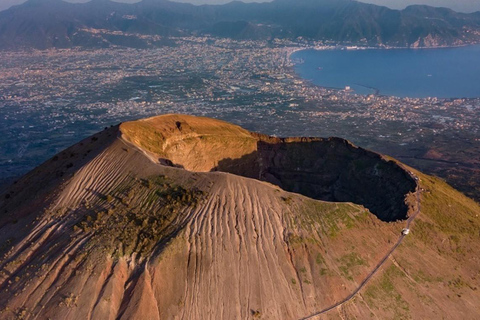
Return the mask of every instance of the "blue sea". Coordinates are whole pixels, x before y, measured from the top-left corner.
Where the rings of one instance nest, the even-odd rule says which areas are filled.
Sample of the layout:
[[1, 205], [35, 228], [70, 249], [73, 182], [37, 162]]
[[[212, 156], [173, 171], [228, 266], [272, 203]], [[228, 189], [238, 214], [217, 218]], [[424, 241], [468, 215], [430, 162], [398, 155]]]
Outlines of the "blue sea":
[[311, 81], [318, 86], [343, 89], [348, 85], [355, 93], [362, 94], [377, 93], [390, 96], [420, 98], [430, 97], [449, 98], [469, 98], [480, 97], [480, 45], [455, 48], [425, 49], [387, 49], [349, 50], [304, 50], [293, 53], [291, 57], [296, 64], [295, 71], [300, 77]]

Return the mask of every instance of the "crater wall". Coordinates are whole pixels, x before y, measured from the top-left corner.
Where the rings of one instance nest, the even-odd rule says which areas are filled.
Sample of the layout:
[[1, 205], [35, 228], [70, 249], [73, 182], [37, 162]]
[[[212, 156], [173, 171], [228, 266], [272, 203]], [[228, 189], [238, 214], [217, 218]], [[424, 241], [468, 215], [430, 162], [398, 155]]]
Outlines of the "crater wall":
[[386, 160], [376, 153], [354, 146], [347, 141], [339, 138], [321, 139], [297, 139], [270, 139], [266, 141], [259, 141], [257, 151], [253, 154], [247, 155], [239, 159], [226, 159], [220, 162], [216, 170], [228, 172], [270, 182], [279, 186], [284, 190], [301, 194], [319, 200], [343, 202], [351, 202], [363, 205], [383, 221], [392, 221], [406, 219], [408, 211], [408, 207], [405, 202], [405, 196], [416, 189], [416, 182], [406, 171], [394, 162]]
[[154, 155], [161, 164], [181, 167], [187, 170], [203, 172], [220, 171], [257, 179], [275, 184], [287, 191], [294, 192], [319, 200], [342, 202], [351, 202], [363, 205], [383, 221], [392, 221], [406, 219], [409, 209], [404, 198], [416, 189], [416, 181], [401, 167], [393, 161], [389, 161], [378, 154], [355, 146], [346, 140], [338, 138], [278, 138], [250, 132], [240, 127], [219, 120], [179, 115], [166, 115], [140, 121], [125, 123], [120, 127], [124, 138]]

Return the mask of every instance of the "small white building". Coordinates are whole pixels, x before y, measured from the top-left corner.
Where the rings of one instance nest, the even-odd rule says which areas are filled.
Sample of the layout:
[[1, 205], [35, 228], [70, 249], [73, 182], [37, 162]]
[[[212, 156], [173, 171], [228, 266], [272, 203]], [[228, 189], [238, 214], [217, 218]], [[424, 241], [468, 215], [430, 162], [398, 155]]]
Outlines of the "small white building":
[[402, 230], [402, 234], [404, 235], [408, 235], [410, 231], [409, 228], [405, 228]]

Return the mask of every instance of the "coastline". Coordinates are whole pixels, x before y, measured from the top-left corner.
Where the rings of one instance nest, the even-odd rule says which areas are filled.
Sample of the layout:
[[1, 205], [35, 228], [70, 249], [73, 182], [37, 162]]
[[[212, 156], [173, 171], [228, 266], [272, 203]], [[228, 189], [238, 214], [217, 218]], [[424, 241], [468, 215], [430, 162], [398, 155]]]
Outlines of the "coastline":
[[292, 57], [294, 53], [301, 51], [343, 51], [388, 50], [407, 50], [414, 49], [414, 51], [422, 49], [451, 49], [471, 47], [475, 47], [480, 48], [480, 44], [469, 44], [467, 45], [432, 47], [408, 48], [410, 47], [360, 47], [330, 46], [318, 46], [292, 47], [286, 48], [286, 56], [290, 64], [292, 74], [296, 80], [304, 81], [317, 88], [335, 91], [336, 93], [357, 95], [366, 97], [371, 95], [379, 97], [406, 99], [413, 99], [426, 100], [434, 98], [440, 101], [452, 101], [458, 99], [462, 99], [472, 101], [477, 101], [480, 97], [480, 92], [472, 94], [472, 88], [466, 91], [459, 90], [463, 93], [457, 95], [454, 93], [450, 95], [443, 96], [433, 91], [431, 95], [421, 96], [417, 96], [413, 93], [406, 92], [399, 95], [384, 93], [382, 95], [380, 88], [365, 85], [360, 82], [354, 82], [344, 85], [350, 87], [356, 86], [374, 91], [370, 93], [354, 90], [345, 90], [345, 87], [326, 86], [321, 84], [317, 84], [315, 78], [308, 78], [308, 76], [303, 77], [295, 68], [304, 63], [304, 59], [300, 58]]
[[474, 43], [470, 44], [452, 45], [446, 46], [442, 46], [420, 47], [405, 47], [383, 46], [368, 47], [340, 45], [324, 46], [317, 46], [295, 47], [286, 47], [287, 51], [287, 58], [291, 60], [291, 55], [298, 51], [311, 50], [319, 51], [336, 50], [342, 51], [347, 50], [347, 51], [368, 50], [422, 50], [426, 49], [430, 50], [449, 49], [460, 48], [472, 46], [480, 46], [480, 43]]

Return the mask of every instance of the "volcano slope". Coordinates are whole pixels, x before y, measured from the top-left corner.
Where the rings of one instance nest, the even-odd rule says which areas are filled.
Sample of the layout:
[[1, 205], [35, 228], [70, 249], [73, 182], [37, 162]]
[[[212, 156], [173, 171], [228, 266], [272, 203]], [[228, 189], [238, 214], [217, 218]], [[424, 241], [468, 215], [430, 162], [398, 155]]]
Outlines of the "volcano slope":
[[0, 204], [0, 319], [301, 319], [337, 303], [355, 291], [396, 242], [408, 216], [422, 209], [411, 225], [412, 231], [361, 291], [352, 299], [318, 318], [424, 319], [428, 318], [475, 319], [480, 317], [480, 263], [477, 256], [480, 248], [480, 206], [441, 181], [407, 168], [391, 159], [357, 147], [342, 139], [295, 138], [281, 139], [249, 132], [239, 127], [218, 120], [180, 115], [167, 115], [123, 124], [105, 130], [65, 150], [26, 175], [3, 192]]

